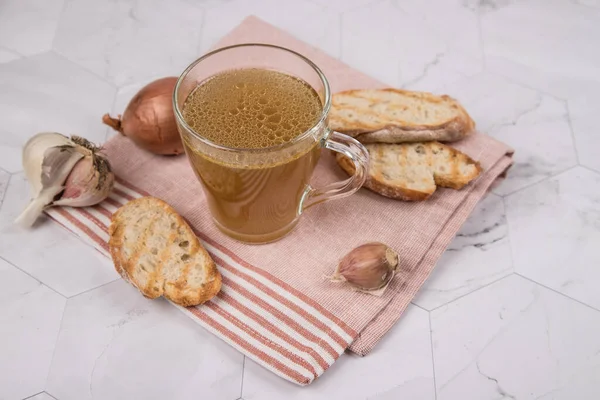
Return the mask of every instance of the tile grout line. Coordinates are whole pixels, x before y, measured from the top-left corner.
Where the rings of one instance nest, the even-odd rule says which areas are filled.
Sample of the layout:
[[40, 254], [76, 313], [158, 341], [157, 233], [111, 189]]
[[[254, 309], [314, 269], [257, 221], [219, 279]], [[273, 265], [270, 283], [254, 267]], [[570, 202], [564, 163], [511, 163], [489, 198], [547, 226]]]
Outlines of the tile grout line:
[[246, 356], [244, 355], [242, 366], [241, 386], [240, 389], [240, 395], [239, 399], [242, 399], [243, 393], [244, 378], [245, 372], [245, 368]]
[[511, 196], [515, 194], [531, 188], [537, 185], [558, 177], [582, 165], [576, 164], [562, 170], [545, 177], [539, 181], [533, 182], [513, 191], [504, 194], [500, 194], [494, 191], [491, 192], [504, 198]]
[[53, 399], [57, 400], [59, 399], [48, 392], [46, 391], [42, 392], [46, 394], [49, 396]]
[[0, 197], [0, 211], [2, 210], [3, 202], [4, 204], [4, 199], [6, 196], [6, 194], [8, 191], [9, 186], [12, 178], [12, 174], [4, 170], [1, 170], [8, 173], [8, 179], [6, 182], [5, 190], [3, 194], [2, 192], [2, 197]]
[[410, 304], [428, 313], [431, 312], [422, 306], [413, 302], [412, 300], [410, 303]]
[[565, 107], [567, 112], [566, 117], [570, 132], [571, 135], [572, 145], [575, 152], [576, 160], [579, 166], [580, 165], [581, 165], [580, 157], [579, 156], [579, 152], [577, 148], [577, 142], [573, 126], [571, 114], [571, 111], [568, 100], [564, 100]]
[[600, 312], [600, 309], [594, 307], [580, 300], [574, 298], [553, 288], [541, 283], [534, 280], [518, 272], [515, 272], [514, 274], [526, 280], [546, 289], [555, 293], [567, 299], [571, 300], [584, 306], [595, 311]]
[[429, 319], [430, 335], [431, 357], [432, 362], [433, 380], [434, 390], [435, 400], [438, 398], [436, 377], [435, 366], [435, 361], [433, 343], [433, 334], [432, 327], [431, 312], [429, 312], [428, 315]]
[[[556, 95], [552, 93], [542, 89], [531, 86], [515, 80], [513, 77], [506, 75], [500, 72], [487, 70], [487, 63], [486, 65], [486, 72], [493, 75], [503, 78], [509, 82], [523, 88], [531, 90], [560, 101], [568, 101], [564, 98]], [[514, 62], [520, 65], [525, 65], [520, 63]], [[508, 61], [515, 62], [510, 60]]]
[[499, 282], [500, 281], [512, 276], [516, 274], [515, 273], [514, 271], [504, 276], [498, 278], [472, 291], [464, 294], [446, 303], [437, 306], [428, 311], [432, 312], [449, 305], [465, 297], [475, 293], [494, 284]]
[[[93, 76], [97, 79], [108, 85], [112, 88], [117, 90], [121, 87], [115, 83], [110, 81], [106, 78], [82, 65], [70, 59], [65, 55], [59, 51], [53, 48], [51, 52], [57, 55], [65, 61], [75, 66], [79, 69]], [[127, 84], [121, 85], [126, 86]]]
[[586, 165], [580, 164], [579, 166], [591, 172], [596, 174], [600, 174], [600, 170], [597, 170]]
[[10, 53], [18, 57], [17, 58], [16, 60], [11, 60], [11, 62], [14, 61], [24, 58], [28, 57], [13, 49], [5, 46], [0, 46], [0, 50], [3, 50]]
[[510, 261], [511, 273], [515, 273], [516, 269], [515, 262], [515, 258], [513, 252], [513, 248], [511, 236], [511, 228], [507, 210], [507, 198], [503, 197], [502, 199], [501, 197], [502, 202], [503, 210], [507, 228], [507, 237], [509, 248]]
[[24, 400], [32, 399], [32, 398], [41, 394], [45, 392], [43, 391], [41, 392], [39, 392], [29, 396], [23, 399]]
[[4, 256], [0, 255], [0, 259], [12, 266], [21, 272], [33, 279], [41, 285], [49, 289], [53, 292], [66, 300], [68, 299], [68, 297], [62, 294], [53, 288], [43, 282], [28, 272], [19, 267], [15, 264], [4, 257]]
[[113, 280], [85, 290], [81, 292], [74, 294], [68, 297], [65, 297], [69, 300], [72, 299], [76, 297], [90, 292], [103, 287], [110, 284], [120, 280], [123, 278], [119, 277], [118, 277]]
[[[64, 317], [66, 310], [68, 300], [65, 301], [65, 306], [62, 311], [61, 318], [58, 331], [56, 335], [52, 352], [52, 356], [51, 356], [49, 365], [48, 366], [48, 371], [46, 375], [46, 378], [44, 382], [44, 390], [46, 390], [52, 369], [52, 367], [56, 354], [57, 347], [59, 338], [62, 330], [64, 319]], [[50, 396], [53, 397], [55, 396]]]

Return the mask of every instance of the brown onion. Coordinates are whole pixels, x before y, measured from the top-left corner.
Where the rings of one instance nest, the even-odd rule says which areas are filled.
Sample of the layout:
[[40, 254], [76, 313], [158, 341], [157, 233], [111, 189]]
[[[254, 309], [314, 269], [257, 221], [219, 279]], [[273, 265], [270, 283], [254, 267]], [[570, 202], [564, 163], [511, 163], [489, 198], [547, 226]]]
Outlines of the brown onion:
[[129, 138], [138, 146], [155, 154], [168, 155], [175, 155], [183, 153], [183, 145], [176, 125], [172, 102], [172, 96], [177, 79], [176, 77], [167, 77], [153, 81], [141, 89], [130, 101], [122, 116], [120, 115], [115, 119], [106, 114], [102, 118], [103, 122]]

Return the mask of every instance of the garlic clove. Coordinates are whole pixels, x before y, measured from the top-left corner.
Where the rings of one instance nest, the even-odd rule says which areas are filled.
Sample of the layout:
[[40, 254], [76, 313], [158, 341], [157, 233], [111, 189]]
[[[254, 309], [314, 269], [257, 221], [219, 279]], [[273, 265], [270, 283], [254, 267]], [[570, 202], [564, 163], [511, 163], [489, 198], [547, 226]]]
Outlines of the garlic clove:
[[331, 278], [332, 281], [344, 281], [357, 288], [366, 291], [370, 291], [379, 289], [387, 285], [394, 275], [398, 266], [398, 255], [395, 251], [384, 244], [376, 242], [361, 245], [354, 249], [342, 258], [336, 270]]
[[34, 198], [38, 196], [43, 187], [41, 180], [42, 170], [42, 161], [46, 150], [52, 147], [70, 145], [74, 145], [67, 137], [59, 133], [53, 132], [42, 132], [35, 135], [28, 140], [24, 146], [22, 153], [22, 159], [24, 171], [27, 179], [31, 186]]
[[94, 156], [98, 158], [94, 164], [94, 157], [86, 157], [78, 161], [67, 178], [64, 185], [65, 189], [60, 198], [52, 203], [52, 205], [78, 207], [83, 207], [97, 204], [104, 200], [108, 196], [114, 185], [114, 176], [107, 161], [99, 156]]
[[45, 208], [53, 202], [54, 198], [64, 190], [63, 184], [77, 162], [84, 157], [75, 147], [68, 145], [61, 145], [63, 146], [49, 147], [43, 154], [43, 160], [40, 167], [41, 173], [39, 181], [42, 187], [35, 197], [21, 214], [16, 218], [16, 223], [24, 227], [30, 227], [41, 214]]
[[44, 157], [42, 163], [42, 167], [41, 182], [43, 187], [56, 186], [62, 186], [73, 168], [84, 156], [81, 152], [77, 151], [76, 147], [69, 145], [61, 146], [48, 148], [44, 153]]

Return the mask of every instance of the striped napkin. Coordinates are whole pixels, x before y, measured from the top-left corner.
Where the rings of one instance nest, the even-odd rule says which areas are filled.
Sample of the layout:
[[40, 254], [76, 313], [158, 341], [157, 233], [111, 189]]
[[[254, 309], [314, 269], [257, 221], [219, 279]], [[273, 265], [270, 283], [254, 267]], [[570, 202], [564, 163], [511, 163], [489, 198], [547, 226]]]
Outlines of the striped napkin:
[[[124, 136], [115, 136], [103, 146], [117, 176], [115, 188], [107, 200], [93, 207], [81, 208], [55, 207], [46, 211], [49, 216], [107, 256], [108, 227], [112, 213], [129, 200], [146, 195], [152, 195], [167, 201], [189, 222], [217, 265], [223, 277], [222, 291], [209, 302], [196, 307], [178, 308], [199, 324], [275, 374], [300, 385], [309, 384], [331, 366], [346, 349], [360, 355], [367, 355], [384, 335], [401, 317], [402, 313], [431, 272], [438, 259], [480, 199], [512, 163], [511, 148], [485, 135], [477, 134], [452, 145], [480, 161], [485, 171], [478, 179], [460, 191], [440, 189], [427, 201], [415, 203], [394, 201], [364, 190], [345, 199], [328, 202], [309, 209], [293, 232], [279, 241], [264, 245], [245, 245], [223, 235], [212, 223], [202, 190], [185, 156], [173, 157], [156, 156], [138, 149]], [[397, 250], [400, 257], [400, 272], [380, 297], [349, 290], [345, 285], [334, 284], [322, 278], [332, 272], [342, 256], [355, 247], [367, 241], [380, 241]], [[329, 80], [334, 92], [354, 88], [376, 88], [381, 84], [278, 29], [251, 16], [219, 42], [216, 47], [244, 42], [263, 42], [281, 45], [302, 53], [322, 68]], [[324, 153], [313, 178], [314, 185], [346, 178], [329, 153]]]

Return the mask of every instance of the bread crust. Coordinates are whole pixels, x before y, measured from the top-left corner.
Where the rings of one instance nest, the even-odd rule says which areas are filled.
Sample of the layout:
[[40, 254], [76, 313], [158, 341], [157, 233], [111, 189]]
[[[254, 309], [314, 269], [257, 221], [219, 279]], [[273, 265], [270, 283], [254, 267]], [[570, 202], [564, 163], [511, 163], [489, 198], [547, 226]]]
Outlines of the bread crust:
[[[427, 199], [432, 195], [434, 191], [430, 192], [425, 192], [397, 186], [392, 186], [378, 180], [373, 175], [369, 174], [363, 186], [368, 189], [376, 193], [388, 198], [405, 201], [422, 201]], [[340, 153], [336, 153], [336, 160], [342, 169], [349, 175], [353, 175], [355, 172], [355, 168], [353, 162], [348, 158], [344, 156]]]
[[[363, 143], [395, 143], [433, 141], [450, 142], [459, 140], [471, 134], [475, 128], [475, 123], [461, 104], [455, 99], [447, 95], [437, 96], [427, 92], [418, 92], [392, 88], [385, 89], [369, 90], [370, 94], [377, 91], [397, 93], [407, 97], [412, 97], [433, 103], [446, 103], [457, 115], [453, 118], [440, 123], [424, 124], [416, 124], [405, 121], [399, 121], [393, 124], [387, 123], [371, 123], [364, 121], [351, 121], [336, 113], [339, 109], [349, 107], [338, 105], [336, 98], [347, 96], [361, 98], [365, 90], [350, 90], [337, 93], [333, 95], [332, 108], [330, 116], [330, 125], [332, 129], [353, 137]], [[357, 114], [362, 113], [360, 109], [355, 108]]]
[[[205, 302], [212, 298], [221, 290], [222, 278], [214, 262], [193, 231], [183, 218], [167, 203], [157, 198], [147, 196], [132, 200], [121, 207], [112, 215], [109, 230], [109, 249], [116, 270], [123, 278], [134, 286], [146, 297], [152, 299], [162, 296], [184, 307], [197, 305]], [[177, 225], [168, 232], [151, 232], [152, 223], [143, 231], [138, 241], [145, 244], [151, 235], [164, 235], [169, 243], [181, 239], [177, 229], [184, 231], [183, 239], [190, 244], [186, 252], [192, 260], [196, 261], [196, 257], [200, 252], [204, 257], [205, 263], [201, 266], [205, 272], [206, 278], [200, 287], [191, 287], [186, 280], [192, 267], [192, 262], [185, 263], [179, 279], [173, 282], [163, 277], [163, 271], [166, 264], [174, 262], [167, 246], [152, 257], [157, 267], [149, 273], [146, 286], [135, 280], [134, 270], [137, 260], [144, 252], [147, 256], [151, 250], [143, 245], [134, 251], [129, 258], [124, 253], [126, 226], [127, 222], [122, 216], [128, 208], [138, 205], [142, 210], [157, 206], [167, 215], [175, 219]]]
[[[376, 193], [389, 198], [405, 201], [422, 201], [428, 199], [435, 191], [437, 186], [460, 190], [481, 174], [482, 170], [480, 163], [472, 159], [467, 155], [449, 146], [436, 142], [421, 143], [433, 157], [433, 147], [438, 146], [448, 151], [454, 163], [446, 165], [451, 172], [445, 175], [435, 173], [432, 168], [431, 173], [435, 184], [430, 191], [417, 190], [397, 185], [392, 185], [379, 178], [374, 172], [374, 168], [370, 165], [368, 177], [365, 182], [364, 187]], [[355, 169], [351, 160], [340, 153], [336, 153], [336, 161], [345, 172], [350, 175], [354, 175]], [[466, 175], [460, 173], [459, 168], [462, 165], [470, 165], [474, 166], [473, 173]], [[371, 151], [373, 146], [377, 146], [391, 149], [397, 145], [381, 144], [366, 145], [367, 150]]]

